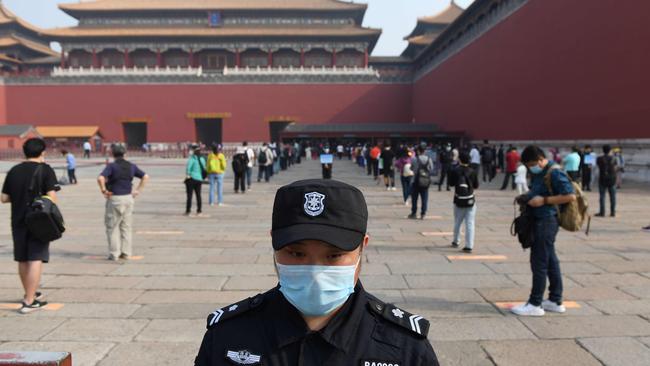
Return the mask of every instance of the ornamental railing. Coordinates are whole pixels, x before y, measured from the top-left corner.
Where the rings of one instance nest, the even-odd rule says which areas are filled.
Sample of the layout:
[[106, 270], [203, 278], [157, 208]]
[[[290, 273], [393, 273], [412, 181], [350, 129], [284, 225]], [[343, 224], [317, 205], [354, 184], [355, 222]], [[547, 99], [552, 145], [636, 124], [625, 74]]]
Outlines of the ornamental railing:
[[297, 67], [289, 66], [287, 67], [244, 67], [224, 68], [223, 72], [224, 76], [233, 75], [231, 76], [249, 75], [253, 76], [272, 75], [339, 75], [362, 76], [373, 76], [379, 78], [380, 75], [378, 71], [371, 67], [349, 67], [345, 66], [341, 67]]
[[140, 68], [138, 67], [112, 67], [108, 68], [104, 67], [97, 68], [91, 67], [86, 68], [82, 67], [66, 67], [68, 68], [55, 67], [50, 76], [57, 77], [71, 77], [94, 76], [146, 76], [150, 75], [165, 76], [199, 76], [203, 75], [202, 67], [195, 68], [191, 67], [145, 67]]

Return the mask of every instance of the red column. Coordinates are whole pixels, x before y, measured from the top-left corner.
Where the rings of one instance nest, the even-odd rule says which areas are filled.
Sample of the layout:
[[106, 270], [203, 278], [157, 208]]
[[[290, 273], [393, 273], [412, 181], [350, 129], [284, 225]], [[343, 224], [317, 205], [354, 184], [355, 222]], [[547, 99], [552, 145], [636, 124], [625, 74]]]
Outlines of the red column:
[[160, 49], [157, 49], [156, 55], [157, 63], [157, 67], [162, 68], [163, 66], [163, 61], [161, 51]]
[[337, 55], [336, 49], [333, 49], [332, 54], [332, 63], [331, 65], [333, 69], [336, 65], [336, 53]]
[[241, 53], [239, 49], [236, 49], [236, 65], [238, 68], [241, 67]]
[[188, 56], [189, 60], [189, 67], [194, 67], [194, 54], [192, 49], [190, 49], [189, 52]]
[[305, 53], [304, 48], [301, 48], [300, 59], [300, 66], [303, 67], [305, 66]]
[[273, 54], [271, 50], [269, 50], [268, 53], [268, 66], [269, 68], [273, 66]]
[[366, 69], [369, 65], [369, 57], [368, 48], [366, 48], [364, 54], [364, 67], [366, 67]]
[[61, 68], [65, 68], [66, 66], [66, 62], [64, 50], [62, 48], [61, 53], [60, 66]]
[[130, 63], [129, 52], [129, 51], [130, 50], [126, 49], [124, 51], [124, 66], [128, 68], [131, 67]]
[[99, 68], [99, 62], [97, 54], [96, 49], [93, 48], [92, 51], [92, 66], [95, 68]]

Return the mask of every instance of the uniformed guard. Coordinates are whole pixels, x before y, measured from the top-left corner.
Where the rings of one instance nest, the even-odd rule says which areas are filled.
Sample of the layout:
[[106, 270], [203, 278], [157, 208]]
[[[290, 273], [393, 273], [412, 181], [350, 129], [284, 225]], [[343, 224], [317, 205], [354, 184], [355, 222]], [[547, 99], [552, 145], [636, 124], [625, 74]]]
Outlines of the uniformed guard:
[[195, 361], [196, 366], [220, 365], [309, 366], [439, 366], [435, 353], [427, 339], [429, 322], [421, 317], [390, 304], [385, 303], [365, 291], [359, 280], [363, 250], [367, 247], [369, 238], [366, 233], [368, 216], [366, 203], [362, 193], [354, 187], [334, 180], [304, 180], [280, 188], [276, 194], [272, 222], [272, 241], [275, 265], [280, 285], [269, 291], [217, 310], [208, 316], [206, 333]]

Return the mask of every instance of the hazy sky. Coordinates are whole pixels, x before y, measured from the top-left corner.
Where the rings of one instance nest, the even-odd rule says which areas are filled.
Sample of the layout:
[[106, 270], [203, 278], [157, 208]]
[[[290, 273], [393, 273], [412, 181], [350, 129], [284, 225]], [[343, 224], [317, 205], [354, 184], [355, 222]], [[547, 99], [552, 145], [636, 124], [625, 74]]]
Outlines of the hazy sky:
[[[367, 0], [363, 1], [357, 0], [355, 1], [369, 3], [364, 25], [370, 27], [383, 29], [383, 33], [373, 55], [399, 55], [407, 45], [403, 37], [409, 34], [415, 25], [417, 17], [432, 15], [444, 9], [449, 4], [451, 0]], [[68, 0], [0, 0], [13, 12], [33, 24], [43, 28], [49, 28], [75, 25], [76, 21], [58, 9], [57, 4], [67, 2], [76, 2]], [[474, 0], [455, 0], [459, 5], [465, 8]]]

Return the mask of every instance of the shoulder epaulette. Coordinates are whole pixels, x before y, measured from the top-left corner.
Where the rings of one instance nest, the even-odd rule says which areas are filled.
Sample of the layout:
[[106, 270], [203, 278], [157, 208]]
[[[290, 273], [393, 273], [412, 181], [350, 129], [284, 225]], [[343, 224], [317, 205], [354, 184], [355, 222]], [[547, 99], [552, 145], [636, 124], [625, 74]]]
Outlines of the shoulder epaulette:
[[207, 319], [207, 329], [210, 329], [220, 322], [236, 317], [260, 306], [264, 300], [264, 294], [259, 294], [257, 295], [243, 300], [234, 304], [218, 309], [209, 315]]
[[408, 330], [420, 337], [427, 337], [430, 325], [429, 321], [418, 315], [410, 313], [391, 304], [385, 303], [369, 295], [368, 305], [371, 311], [377, 314], [386, 320], [392, 323]]

